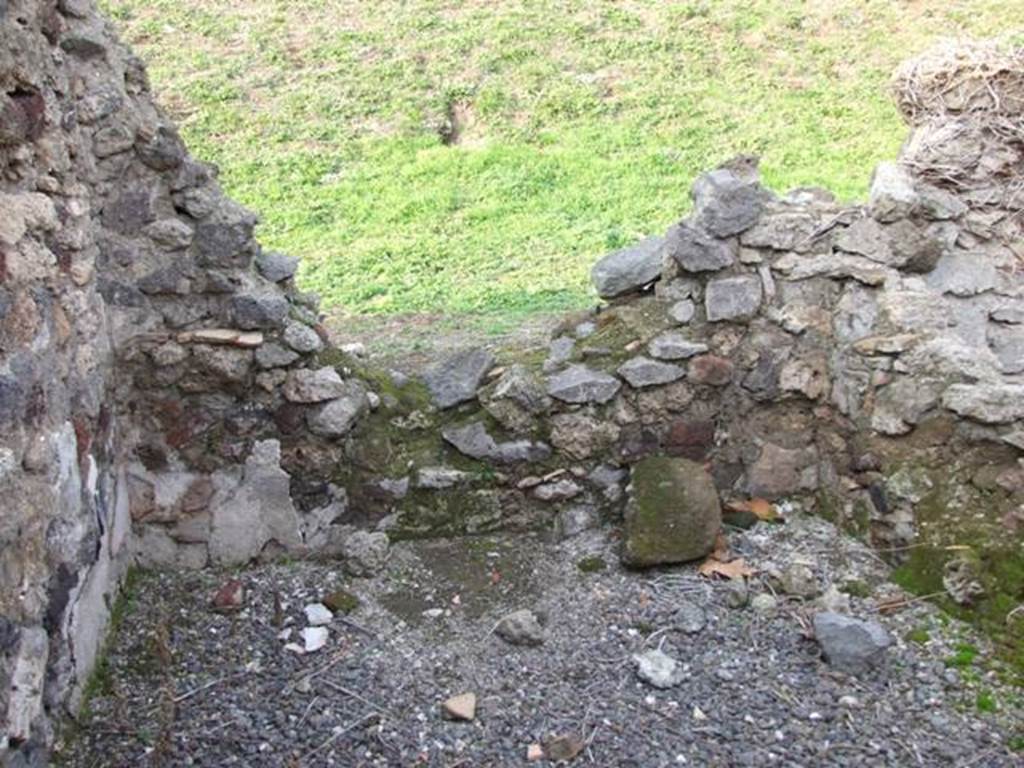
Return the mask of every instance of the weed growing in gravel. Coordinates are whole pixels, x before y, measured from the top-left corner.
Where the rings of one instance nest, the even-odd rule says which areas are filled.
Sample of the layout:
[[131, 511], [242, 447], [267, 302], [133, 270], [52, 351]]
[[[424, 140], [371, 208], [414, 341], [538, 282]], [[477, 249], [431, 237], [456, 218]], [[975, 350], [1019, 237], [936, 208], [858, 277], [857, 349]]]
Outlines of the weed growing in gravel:
[[923, 626], [918, 626], [907, 632], [906, 639], [909, 642], [914, 642], [920, 644], [924, 644], [928, 642], [930, 638], [930, 634], [928, 628]]
[[961, 643], [956, 646], [954, 655], [946, 659], [946, 665], [960, 669], [964, 669], [973, 665], [979, 653], [978, 647], [965, 643]]
[[997, 711], [998, 707], [995, 699], [991, 692], [987, 691], [981, 691], [977, 693], [976, 700], [976, 706], [979, 711], [989, 713]]

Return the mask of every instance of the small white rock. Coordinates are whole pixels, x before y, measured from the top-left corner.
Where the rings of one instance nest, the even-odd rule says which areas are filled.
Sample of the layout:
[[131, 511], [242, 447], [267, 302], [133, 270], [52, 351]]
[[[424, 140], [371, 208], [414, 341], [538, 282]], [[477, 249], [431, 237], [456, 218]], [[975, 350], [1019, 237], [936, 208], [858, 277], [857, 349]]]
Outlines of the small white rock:
[[301, 633], [305, 644], [304, 653], [312, 653], [318, 651], [326, 645], [329, 633], [326, 627], [305, 627]]
[[333, 619], [333, 614], [326, 606], [321, 603], [313, 603], [305, 606], [304, 611], [309, 625], [316, 627], [330, 624]]

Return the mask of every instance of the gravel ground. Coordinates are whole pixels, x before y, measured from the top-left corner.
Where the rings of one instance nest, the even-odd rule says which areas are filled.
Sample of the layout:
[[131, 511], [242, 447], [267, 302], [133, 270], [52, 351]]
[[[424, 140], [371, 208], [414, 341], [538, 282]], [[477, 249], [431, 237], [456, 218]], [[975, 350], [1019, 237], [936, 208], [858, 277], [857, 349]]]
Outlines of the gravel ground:
[[[773, 593], [770, 572], [808, 563], [818, 589], [837, 584], [855, 593], [849, 613], [881, 621], [896, 640], [881, 669], [849, 677], [824, 663], [810, 629], [814, 600], [780, 593], [775, 613], [733, 607], [735, 583], [705, 580], [692, 566], [638, 573], [619, 568], [613, 532], [593, 530], [559, 544], [524, 536], [397, 544], [385, 573], [373, 579], [350, 579], [334, 564], [299, 563], [257, 567], [240, 573], [146, 574], [138, 579], [85, 713], [67, 734], [58, 764], [72, 766], [526, 766], [530, 744], [582, 748], [572, 764], [603, 766], [1018, 766], [1024, 764], [1018, 747], [1024, 715], [1019, 690], [1000, 685], [984, 640], [919, 600], [882, 615], [877, 606], [897, 594], [877, 556], [820, 521], [794, 518], [784, 525], [763, 525], [730, 535], [730, 547], [760, 571], [750, 581], [750, 594]], [[282, 625], [293, 643], [306, 623], [303, 607], [342, 587], [359, 596], [362, 604], [349, 615], [335, 614], [325, 648], [304, 656], [285, 648]], [[656, 647], [683, 663], [686, 677], [674, 688], [656, 689], [638, 680], [633, 654]], [[535, 647], [511, 646], [493, 630], [502, 615], [519, 608], [533, 609], [545, 625], [546, 641]], [[210, 595], [232, 575], [249, 588], [244, 609], [228, 616], [211, 611]], [[453, 722], [442, 717], [441, 703], [450, 696], [469, 691], [478, 697], [475, 721]], [[579, 560], [597, 556], [607, 562], [604, 571], [583, 572]]]

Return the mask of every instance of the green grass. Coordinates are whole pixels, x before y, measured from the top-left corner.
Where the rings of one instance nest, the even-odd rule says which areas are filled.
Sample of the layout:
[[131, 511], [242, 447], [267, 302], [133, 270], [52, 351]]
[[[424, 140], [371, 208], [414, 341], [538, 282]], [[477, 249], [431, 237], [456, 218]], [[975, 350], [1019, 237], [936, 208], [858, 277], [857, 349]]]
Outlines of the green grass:
[[[563, 0], [559, 2], [398, 0], [103, 0], [130, 43], [149, 62], [156, 92], [180, 124], [194, 153], [221, 166], [225, 189], [264, 216], [260, 234], [266, 245], [305, 257], [301, 281], [345, 313], [520, 312], [578, 307], [591, 299], [588, 268], [604, 252], [665, 229], [685, 208], [693, 175], [739, 152], [759, 152], [766, 183], [779, 190], [801, 185], [827, 185], [845, 200], [862, 195], [875, 162], [894, 156], [906, 133], [885, 91], [893, 66], [942, 36], [1000, 34], [1024, 27], [1024, 4], [995, 0], [710, 0], [670, 3], [659, 0]], [[454, 112], [463, 116], [459, 141], [445, 145], [438, 130]]]

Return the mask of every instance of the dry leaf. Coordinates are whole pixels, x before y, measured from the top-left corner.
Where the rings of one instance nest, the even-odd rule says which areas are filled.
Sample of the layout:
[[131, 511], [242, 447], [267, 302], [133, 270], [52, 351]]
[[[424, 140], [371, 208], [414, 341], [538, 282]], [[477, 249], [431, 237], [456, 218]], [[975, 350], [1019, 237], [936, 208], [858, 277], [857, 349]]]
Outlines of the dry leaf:
[[775, 506], [764, 498], [754, 497], [748, 500], [735, 500], [728, 503], [728, 508], [737, 512], [749, 512], [755, 516], [760, 520], [770, 522], [780, 520], [781, 516]]
[[748, 566], [743, 558], [738, 558], [728, 562], [723, 562], [710, 557], [699, 566], [698, 572], [702, 575], [710, 578], [717, 576], [733, 580], [751, 576], [756, 573], [755, 569]]

